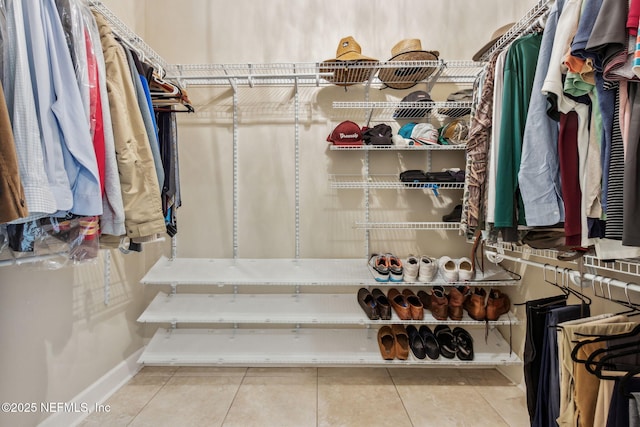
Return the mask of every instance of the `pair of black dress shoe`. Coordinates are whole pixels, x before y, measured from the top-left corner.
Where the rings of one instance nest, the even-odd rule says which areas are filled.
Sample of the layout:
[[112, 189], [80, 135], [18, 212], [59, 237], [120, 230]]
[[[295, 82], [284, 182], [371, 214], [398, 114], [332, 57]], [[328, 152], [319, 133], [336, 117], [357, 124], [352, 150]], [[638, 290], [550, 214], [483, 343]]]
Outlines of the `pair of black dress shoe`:
[[435, 328], [434, 333], [440, 345], [440, 350], [443, 357], [451, 359], [457, 356], [461, 360], [473, 360], [474, 356], [473, 345], [473, 339], [469, 333], [464, 329], [460, 327], [456, 327], [452, 330], [446, 325], [439, 325]]
[[365, 288], [360, 288], [357, 295], [358, 302], [369, 319], [374, 320], [391, 320], [391, 306], [385, 294], [381, 290], [376, 288], [369, 292], [369, 290]]
[[439, 342], [431, 329], [426, 325], [421, 325], [418, 330], [414, 325], [408, 325], [406, 329], [409, 339], [410, 348], [415, 357], [419, 359], [424, 359], [428, 356], [432, 360], [438, 359], [441, 353]]

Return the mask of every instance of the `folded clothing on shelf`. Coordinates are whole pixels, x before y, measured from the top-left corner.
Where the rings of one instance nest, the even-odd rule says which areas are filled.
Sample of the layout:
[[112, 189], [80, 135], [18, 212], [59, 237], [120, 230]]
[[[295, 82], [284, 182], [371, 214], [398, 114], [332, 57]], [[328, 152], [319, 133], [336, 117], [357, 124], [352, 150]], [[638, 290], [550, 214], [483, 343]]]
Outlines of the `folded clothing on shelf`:
[[392, 130], [390, 126], [381, 123], [371, 128], [364, 130], [362, 136], [364, 143], [368, 145], [393, 145], [392, 136]]
[[420, 170], [407, 170], [400, 173], [399, 177], [401, 182], [408, 183], [430, 182], [426, 175], [424, 171]]

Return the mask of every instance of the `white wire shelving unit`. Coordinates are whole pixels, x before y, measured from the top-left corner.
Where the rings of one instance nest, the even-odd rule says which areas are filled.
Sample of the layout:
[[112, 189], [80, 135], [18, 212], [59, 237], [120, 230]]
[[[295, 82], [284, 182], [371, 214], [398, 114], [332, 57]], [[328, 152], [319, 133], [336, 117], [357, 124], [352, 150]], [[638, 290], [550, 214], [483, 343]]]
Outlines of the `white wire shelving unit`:
[[396, 151], [462, 151], [466, 150], [466, 146], [465, 142], [460, 144], [452, 145], [360, 145], [348, 146], [330, 145], [330, 151], [388, 151], [386, 152]]
[[361, 189], [365, 188], [376, 189], [390, 189], [401, 190], [405, 189], [430, 190], [436, 192], [440, 190], [460, 190], [464, 189], [464, 182], [420, 182], [412, 183], [399, 181], [398, 175], [371, 175], [367, 177], [360, 175], [330, 175], [330, 187], [336, 189]]
[[317, 62], [271, 63], [215, 64], [178, 64], [168, 67], [167, 77], [175, 80], [186, 86], [228, 86], [232, 84], [252, 87], [257, 86], [323, 86], [335, 84], [336, 74], [346, 76], [337, 82], [345, 85], [364, 84], [379, 87], [385, 85], [377, 76], [378, 70], [393, 68], [408, 70], [417, 70], [429, 67], [435, 71], [427, 78], [427, 82], [436, 79], [441, 83], [464, 84], [472, 84], [483, 65], [479, 62], [469, 61], [440, 61], [390, 61], [355, 63], [327, 63]]

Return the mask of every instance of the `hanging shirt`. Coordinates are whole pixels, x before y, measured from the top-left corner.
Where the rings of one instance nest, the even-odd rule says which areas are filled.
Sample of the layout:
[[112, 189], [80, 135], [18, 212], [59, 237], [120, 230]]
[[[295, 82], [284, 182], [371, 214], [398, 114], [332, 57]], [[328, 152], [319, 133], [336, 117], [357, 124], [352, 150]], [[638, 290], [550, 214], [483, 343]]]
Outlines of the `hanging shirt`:
[[74, 67], [54, 0], [43, 0], [43, 19], [48, 40], [50, 66], [53, 86], [57, 98], [51, 108], [57, 119], [59, 128], [63, 139], [63, 148], [65, 156], [65, 166], [73, 194], [73, 206], [70, 213], [82, 216], [98, 216], [102, 214], [102, 203], [98, 168], [89, 128], [80, 92], [76, 80]]
[[45, 170], [43, 152], [31, 82], [26, 40], [24, 30], [24, 21], [21, 1], [8, 1], [7, 6], [7, 21], [8, 39], [4, 46], [7, 50], [7, 71], [4, 75], [4, 82], [5, 96], [13, 130], [19, 167], [20, 178], [23, 185], [29, 216], [15, 221], [15, 223], [28, 222], [52, 214], [56, 211], [56, 203]]
[[522, 153], [518, 180], [528, 226], [549, 226], [564, 221], [564, 207], [560, 185], [557, 144], [558, 138], [558, 122], [547, 115], [547, 98], [541, 91], [549, 66], [557, 24], [564, 2], [563, 0], [558, 0], [551, 7], [546, 23], [541, 43], [522, 144]]
[[532, 87], [534, 80], [538, 55], [542, 38], [542, 34], [531, 34], [522, 37], [514, 42], [509, 49], [505, 60], [503, 104], [497, 167], [496, 205], [495, 228], [510, 228], [520, 224], [525, 225], [525, 214], [518, 188], [518, 175], [520, 167], [522, 144]]

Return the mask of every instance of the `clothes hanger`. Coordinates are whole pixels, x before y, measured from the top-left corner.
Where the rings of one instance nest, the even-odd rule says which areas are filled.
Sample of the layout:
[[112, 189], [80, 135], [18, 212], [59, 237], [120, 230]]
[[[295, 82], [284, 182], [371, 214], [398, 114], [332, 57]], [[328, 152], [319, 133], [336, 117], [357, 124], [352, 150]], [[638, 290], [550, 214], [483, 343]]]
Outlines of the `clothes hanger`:
[[626, 374], [619, 380], [619, 390], [624, 396], [628, 398], [632, 398], [633, 397], [631, 393], [632, 392], [627, 391], [628, 382], [633, 378], [640, 374], [640, 367], [636, 367], [638, 368], [631, 370]]
[[[638, 365], [633, 365], [622, 363], [614, 363], [609, 361], [626, 356], [637, 355], [640, 342], [634, 341], [612, 346], [611, 347], [598, 349], [591, 354], [585, 363], [586, 370], [591, 373], [602, 379], [610, 379], [608, 378], [604, 378], [602, 373], [603, 369], [610, 371], [627, 371], [630, 369], [640, 368]], [[602, 356], [598, 360], [594, 360], [600, 356]]]
[[640, 324], [637, 324], [632, 330], [625, 333], [609, 335], [605, 334], [595, 335], [580, 335], [587, 337], [594, 337], [591, 340], [587, 339], [578, 341], [572, 350], [571, 354], [571, 358], [574, 362], [581, 363], [586, 363], [588, 359], [579, 359], [577, 355], [580, 349], [585, 345], [606, 341], [613, 339], [617, 339], [628, 338], [640, 335]]

